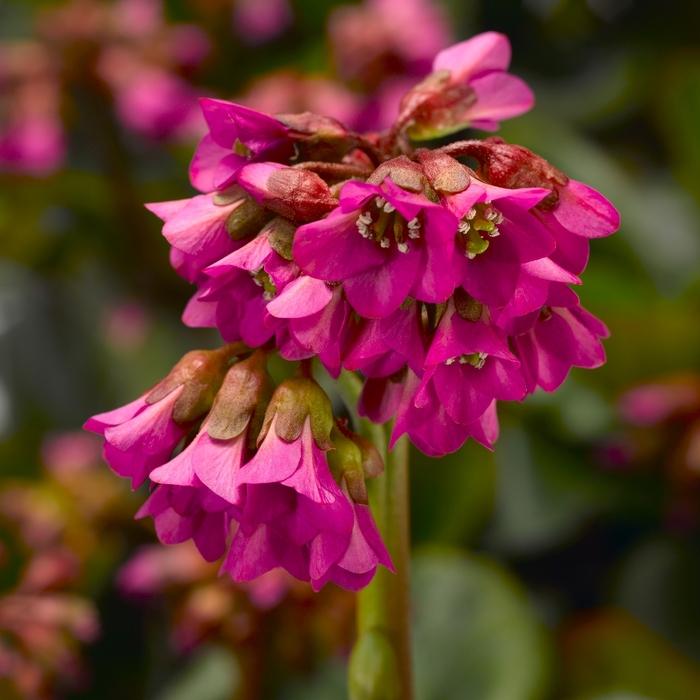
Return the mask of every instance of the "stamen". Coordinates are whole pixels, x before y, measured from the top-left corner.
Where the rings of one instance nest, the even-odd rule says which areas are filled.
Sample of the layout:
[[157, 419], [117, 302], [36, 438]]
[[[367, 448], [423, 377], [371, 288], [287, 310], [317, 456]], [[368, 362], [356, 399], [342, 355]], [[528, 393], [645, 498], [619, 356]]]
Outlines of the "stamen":
[[379, 242], [381, 248], [385, 249], [389, 248], [390, 244], [390, 240], [386, 238], [382, 238]]
[[391, 203], [387, 201], [384, 205], [382, 210], [388, 213], [392, 213], [397, 209]]
[[467, 213], [465, 217], [467, 221], [471, 221], [472, 220], [476, 217], [477, 211], [475, 207], [472, 207]]
[[405, 242], [401, 242], [397, 243], [397, 248], [400, 253], [408, 253], [409, 248], [407, 243]]
[[379, 196], [377, 196], [374, 201], [375, 201], [376, 206], [380, 209], [382, 209], [387, 202], [386, 201], [383, 197]]

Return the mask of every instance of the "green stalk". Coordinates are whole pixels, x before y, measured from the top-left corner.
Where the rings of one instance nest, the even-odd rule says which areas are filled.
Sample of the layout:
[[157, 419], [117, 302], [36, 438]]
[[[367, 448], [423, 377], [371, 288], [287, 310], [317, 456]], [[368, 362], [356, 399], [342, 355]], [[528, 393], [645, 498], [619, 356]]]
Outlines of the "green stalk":
[[[357, 611], [357, 640], [350, 659], [349, 680], [351, 700], [413, 700], [410, 628], [410, 546], [409, 477], [408, 473], [409, 447], [407, 440], [402, 436], [391, 452], [387, 451], [388, 438], [392, 426], [378, 426], [361, 418], [356, 421], [361, 433], [373, 442], [385, 458], [385, 472], [367, 483], [372, 513], [396, 568], [396, 574], [380, 567], [371, 583], [358, 594]], [[356, 374], [344, 373], [339, 380], [339, 389], [353, 414], [361, 386]]]

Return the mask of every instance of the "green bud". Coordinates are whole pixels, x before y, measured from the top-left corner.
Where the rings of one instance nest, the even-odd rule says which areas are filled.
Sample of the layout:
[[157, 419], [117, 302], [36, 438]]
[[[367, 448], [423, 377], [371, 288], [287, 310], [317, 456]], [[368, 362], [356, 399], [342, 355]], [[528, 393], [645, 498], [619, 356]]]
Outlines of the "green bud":
[[206, 423], [207, 431], [212, 438], [223, 440], [231, 439], [241, 434], [256, 415], [261, 419], [269, 397], [269, 385], [266, 367], [266, 358], [263, 352], [257, 351], [247, 359], [234, 365], [229, 369], [217, 394]]
[[400, 694], [400, 681], [396, 654], [389, 640], [383, 630], [373, 629], [362, 634], [354, 646], [349, 663], [348, 675], [350, 700], [399, 700]]
[[291, 442], [299, 438], [307, 418], [309, 418], [313, 436], [320, 449], [327, 450], [333, 447], [330, 436], [334, 423], [331, 402], [323, 390], [314, 380], [303, 377], [295, 377], [286, 380], [275, 390], [265, 415], [261, 431], [258, 437], [258, 446], [263, 441], [274, 419], [276, 434], [283, 440]]
[[226, 220], [226, 229], [233, 240], [240, 240], [256, 233], [265, 225], [272, 215], [251, 198], [247, 197], [240, 199], [239, 203]]
[[208, 412], [220, 387], [227, 369], [232, 359], [247, 349], [241, 343], [228, 345], [216, 350], [195, 350], [184, 355], [171, 371], [146, 397], [146, 401], [150, 404], [160, 401], [177, 388], [183, 385], [183, 390], [173, 406], [173, 420], [179, 424], [192, 422]]
[[327, 455], [329, 466], [336, 480], [341, 483], [344, 481], [350, 496], [355, 503], [368, 504], [368, 497], [365, 482], [365, 475], [363, 467], [363, 456], [360, 448], [353, 439], [336, 427], [332, 433], [333, 450], [329, 451]]
[[271, 248], [287, 261], [292, 261], [292, 247], [296, 226], [290, 221], [281, 217], [275, 217], [266, 225], [262, 232], [267, 234]]

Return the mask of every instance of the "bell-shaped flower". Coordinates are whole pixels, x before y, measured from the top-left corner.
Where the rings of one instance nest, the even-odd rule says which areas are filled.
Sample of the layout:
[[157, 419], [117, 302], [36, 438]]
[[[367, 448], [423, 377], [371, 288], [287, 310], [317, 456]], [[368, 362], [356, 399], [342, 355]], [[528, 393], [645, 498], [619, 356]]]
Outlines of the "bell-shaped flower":
[[233, 183], [240, 168], [250, 161], [281, 158], [286, 160], [292, 154], [292, 142], [288, 135], [288, 128], [275, 118], [244, 106], [218, 99], [205, 98], [199, 102], [209, 130], [197, 147], [190, 165], [190, 179], [194, 187], [205, 193], [223, 189]]
[[[452, 277], [444, 271], [452, 269], [453, 249], [452, 240], [457, 229], [457, 219], [442, 206], [428, 199], [424, 194], [401, 187], [388, 175], [379, 183], [350, 181], [342, 187], [339, 206], [325, 218], [300, 227], [295, 235], [293, 251], [294, 258], [304, 272], [311, 276], [331, 282], [342, 282], [346, 297], [354, 309], [365, 318], [381, 318], [394, 312], [410, 296], [420, 300], [438, 303], [444, 302], [454, 290]], [[418, 166], [409, 163], [405, 170], [409, 172]]]
[[133, 488], [138, 487], [148, 477], [152, 470], [168, 461], [174, 449], [186, 434], [194, 421], [208, 410], [223, 377], [226, 362], [238, 350], [231, 345], [216, 351], [192, 351], [183, 357], [164, 380], [152, 390], [130, 403], [115, 410], [93, 416], [85, 423], [84, 428], [104, 436], [104, 458], [115, 472], [123, 477], [131, 479]]

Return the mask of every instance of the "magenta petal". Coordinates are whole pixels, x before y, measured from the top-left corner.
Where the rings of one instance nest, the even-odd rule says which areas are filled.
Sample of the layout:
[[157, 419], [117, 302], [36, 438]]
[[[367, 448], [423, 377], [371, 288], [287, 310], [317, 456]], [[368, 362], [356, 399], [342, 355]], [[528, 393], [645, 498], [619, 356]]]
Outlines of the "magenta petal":
[[170, 485], [189, 486], [199, 486], [199, 481], [195, 473], [192, 461], [193, 453], [196, 449], [197, 440], [195, 440], [183, 451], [167, 463], [153, 470], [150, 475], [151, 480], [157, 483]]
[[226, 540], [228, 527], [226, 517], [223, 513], [207, 513], [199, 516], [193, 534], [192, 538], [200, 553], [206, 561], [211, 562], [218, 560], [223, 556], [226, 548]]
[[511, 60], [510, 42], [505, 35], [494, 32], [484, 32], [467, 40], [454, 45], [438, 53], [433, 63], [433, 71], [447, 70], [451, 72], [455, 81], [464, 80], [475, 74], [494, 70], [506, 70]]
[[283, 545], [279, 541], [268, 524], [260, 524], [249, 537], [239, 528], [234, 537], [222, 569], [228, 572], [235, 582], [250, 581], [280, 565], [280, 556], [279, 551]]
[[88, 419], [82, 427], [86, 430], [102, 434], [106, 428], [124, 423], [132, 418], [147, 406], [144, 396], [142, 396], [125, 405], [113, 410], [95, 415]]
[[469, 110], [468, 114], [471, 121], [476, 122], [483, 120], [491, 122], [496, 122], [522, 114], [531, 109], [534, 104], [534, 96], [531, 90], [525, 82], [514, 76], [504, 72], [494, 72], [472, 79], [469, 84], [476, 93], [477, 101]]
[[223, 148], [232, 149], [237, 139], [243, 143], [254, 153], [258, 153], [278, 141], [285, 139], [287, 134], [287, 129], [282, 123], [270, 116], [238, 104], [217, 99], [205, 98], [200, 101], [201, 108], [210, 130], [212, 139]]
[[394, 312], [405, 300], [415, 281], [421, 260], [421, 255], [414, 250], [404, 254], [393, 249], [385, 264], [380, 267], [372, 269], [346, 280], [344, 287], [345, 293], [349, 302], [358, 313], [366, 318], [382, 318]]
[[307, 224], [297, 229], [294, 240], [293, 249], [294, 259], [301, 269], [311, 276], [329, 281], [339, 281], [383, 264], [385, 259], [385, 252], [373, 242], [363, 238], [357, 230], [356, 222], [360, 212], [342, 213], [336, 209], [324, 219]]
[[233, 268], [243, 269], [250, 272], [254, 272], [261, 269], [268, 258], [273, 252], [266, 235], [258, 235], [241, 247], [235, 250], [206, 268], [205, 273], [211, 277], [218, 277], [228, 273]]
[[239, 485], [248, 484], [271, 484], [280, 482], [292, 476], [297, 469], [302, 458], [302, 448], [300, 438], [288, 444], [276, 435], [274, 421], [256, 455], [238, 471], [234, 482]]
[[231, 440], [220, 440], [209, 437], [205, 426], [198, 441], [196, 453], [192, 457], [195, 473], [202, 483], [218, 496], [232, 504], [240, 505], [242, 501], [242, 490], [235, 482], [235, 476], [241, 467], [243, 460], [243, 452], [245, 445], [245, 431], [239, 436]]
[[267, 309], [270, 314], [279, 318], [303, 318], [319, 312], [328, 305], [333, 297], [333, 291], [321, 280], [305, 275], [298, 278], [285, 287], [283, 291], [267, 305]]
[[216, 143], [209, 133], [203, 137], [196, 149], [190, 164], [189, 174], [191, 183], [194, 188], [204, 193], [210, 193], [215, 189], [214, 178], [215, 172], [221, 160], [232, 152], [228, 148], [224, 148]]
[[616, 231], [620, 224], [620, 216], [614, 206], [602, 195], [596, 190], [576, 180], [570, 180], [567, 186], [559, 189], [559, 202], [552, 214], [559, 223], [573, 233], [588, 238], [596, 238], [608, 236]]

